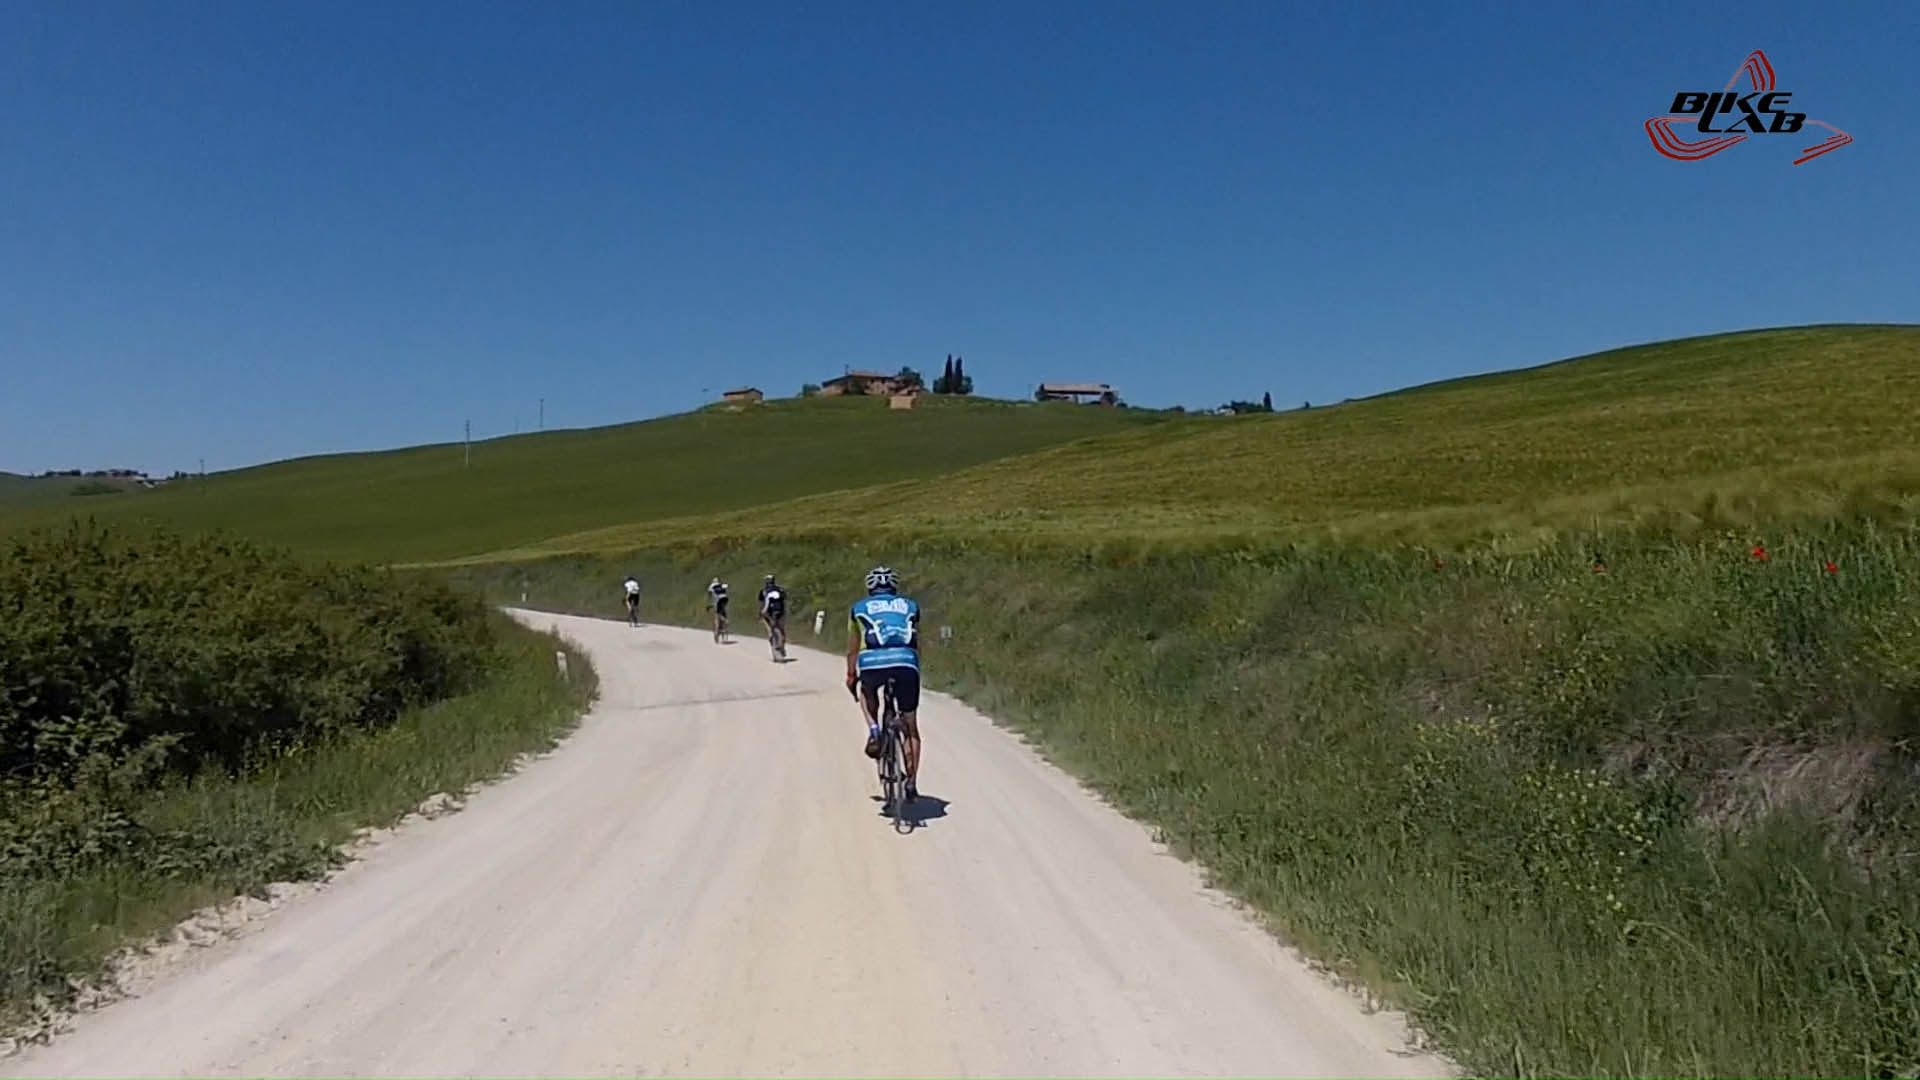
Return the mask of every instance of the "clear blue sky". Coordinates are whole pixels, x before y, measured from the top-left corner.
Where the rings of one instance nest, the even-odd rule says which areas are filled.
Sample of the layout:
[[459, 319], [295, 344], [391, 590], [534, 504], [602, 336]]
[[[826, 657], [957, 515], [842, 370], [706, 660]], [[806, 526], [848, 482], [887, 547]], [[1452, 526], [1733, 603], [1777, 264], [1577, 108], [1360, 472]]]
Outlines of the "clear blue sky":
[[[1209, 405], [1270, 390], [1279, 406], [1325, 401], [1653, 339], [1769, 324], [1920, 319], [1920, 7], [1889, 4], [1149, 3], [722, 3], [126, 3], [13, 0], [0, 6], [0, 469], [229, 467], [288, 456], [446, 440], [532, 428], [543, 395], [548, 427], [596, 425], [681, 410], [734, 383], [786, 394], [851, 366], [933, 370], [960, 352], [984, 394], [1025, 396], [1040, 378], [1111, 380], [1136, 404]], [[1751, 49], [1765, 48], [1798, 107], [1854, 133], [1857, 143], [1797, 168], [1795, 136], [1762, 137], [1698, 164], [1655, 155], [1641, 127], [1681, 89], [1718, 89]]]

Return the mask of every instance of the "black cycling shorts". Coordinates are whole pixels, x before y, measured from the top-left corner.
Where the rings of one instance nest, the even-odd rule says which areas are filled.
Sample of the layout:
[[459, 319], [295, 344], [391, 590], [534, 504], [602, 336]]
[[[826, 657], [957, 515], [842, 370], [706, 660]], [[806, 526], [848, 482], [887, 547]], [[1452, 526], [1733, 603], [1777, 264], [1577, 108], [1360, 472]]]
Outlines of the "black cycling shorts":
[[722, 617], [726, 617], [729, 601], [728, 597], [717, 598], [714, 602], [714, 607], [717, 614]]
[[863, 691], [877, 698], [881, 686], [891, 684], [896, 709], [903, 714], [917, 712], [920, 693], [920, 673], [916, 668], [903, 666], [863, 669], [858, 672]]

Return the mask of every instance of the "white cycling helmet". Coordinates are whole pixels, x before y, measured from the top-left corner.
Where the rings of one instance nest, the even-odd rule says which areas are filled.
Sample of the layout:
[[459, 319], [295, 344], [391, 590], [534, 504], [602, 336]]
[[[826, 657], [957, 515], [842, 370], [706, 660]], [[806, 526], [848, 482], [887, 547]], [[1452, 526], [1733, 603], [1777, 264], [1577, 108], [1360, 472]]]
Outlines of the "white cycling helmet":
[[867, 573], [865, 580], [866, 589], [869, 594], [881, 591], [892, 592], [897, 592], [897, 579], [894, 571], [889, 567], [882, 565], [874, 568]]

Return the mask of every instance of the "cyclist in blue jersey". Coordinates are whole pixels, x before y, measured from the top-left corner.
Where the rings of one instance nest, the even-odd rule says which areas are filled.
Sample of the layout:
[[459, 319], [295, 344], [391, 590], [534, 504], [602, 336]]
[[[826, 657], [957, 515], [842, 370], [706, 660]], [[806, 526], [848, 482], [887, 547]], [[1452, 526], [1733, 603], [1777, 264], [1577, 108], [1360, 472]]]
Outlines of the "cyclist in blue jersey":
[[857, 685], [869, 728], [865, 751], [870, 758], [878, 754], [881, 687], [890, 685], [905, 738], [906, 798], [917, 799], [917, 775], [922, 750], [916, 715], [920, 691], [918, 636], [919, 609], [914, 600], [899, 595], [896, 576], [890, 568], [879, 565], [865, 576], [867, 596], [851, 606], [846, 664], [846, 685], [851, 693]]

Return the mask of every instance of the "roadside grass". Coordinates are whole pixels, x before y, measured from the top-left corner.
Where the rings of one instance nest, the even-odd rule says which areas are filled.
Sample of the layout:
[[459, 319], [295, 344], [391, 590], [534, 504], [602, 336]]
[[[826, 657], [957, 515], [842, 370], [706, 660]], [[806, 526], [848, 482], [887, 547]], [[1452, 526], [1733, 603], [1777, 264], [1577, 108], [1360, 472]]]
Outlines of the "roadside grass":
[[840, 397], [771, 402], [734, 411], [722, 406], [633, 424], [495, 438], [476, 442], [467, 468], [460, 443], [299, 459], [175, 482], [125, 498], [76, 500], [0, 508], [0, 533], [53, 524], [82, 510], [104, 523], [145, 521], [190, 531], [221, 529], [315, 557], [396, 562], [456, 557], [620, 522], [728, 510], [827, 490], [929, 476], [1055, 444], [1158, 422], [1163, 413], [927, 396], [913, 410], [893, 411], [885, 399]]
[[[209, 767], [196, 775], [88, 797], [83, 807], [48, 803], [8, 807], [1, 817], [10, 841], [0, 853], [0, 1030], [9, 1030], [71, 1000], [80, 981], [100, 975], [114, 950], [161, 933], [202, 906], [261, 891], [274, 882], [314, 879], [338, 864], [341, 849], [360, 827], [390, 825], [436, 792], [458, 793], [509, 768], [520, 755], [543, 752], [567, 732], [597, 692], [593, 670], [586, 657], [556, 638], [494, 616], [499, 660], [474, 690], [435, 704], [409, 709], [389, 726], [348, 731], [313, 744], [283, 747], [235, 772]], [[86, 845], [55, 862], [36, 856], [30, 838], [54, 825], [98, 821], [103, 797], [123, 824], [109, 843]], [[569, 652], [570, 682], [557, 676], [554, 651]]]
[[1920, 521], [1920, 328], [1863, 326], [1754, 331], [1635, 347], [1526, 370], [1446, 382], [1325, 408], [1230, 418], [1184, 418], [966, 468], [932, 482], [901, 481], [705, 515], [652, 516], [485, 553], [462, 561], [514, 561], [570, 552], [607, 553], [705, 538], [769, 543], [801, 537], [836, 542], [850, 533], [895, 544], [933, 543], [1039, 554], [1098, 549], [1190, 555], [1279, 545], [1399, 547], [1415, 543], [1523, 551], [1580, 528], [1609, 535], [1626, 528], [1680, 536], [1868, 513], [1891, 525]]
[[[681, 548], [447, 569], [439, 575], [534, 608], [614, 616], [621, 573], [641, 573], [651, 620], [702, 625], [701, 589], [711, 574], [746, 582], [776, 570], [792, 596], [794, 643], [839, 647], [840, 612], [872, 562], [892, 563], [925, 610], [928, 682], [1000, 718], [1255, 906], [1294, 943], [1388, 995], [1472, 1071], [1506, 1075], [1915, 1075], [1920, 1051], [1920, 536], [1867, 518], [1687, 539], [1627, 534], [1566, 539], [1517, 555], [1321, 550], [1190, 557], [1054, 556], [806, 543]], [[939, 732], [929, 731], [929, 770], [939, 770]], [[830, 612], [822, 638], [812, 634], [813, 611]]]

